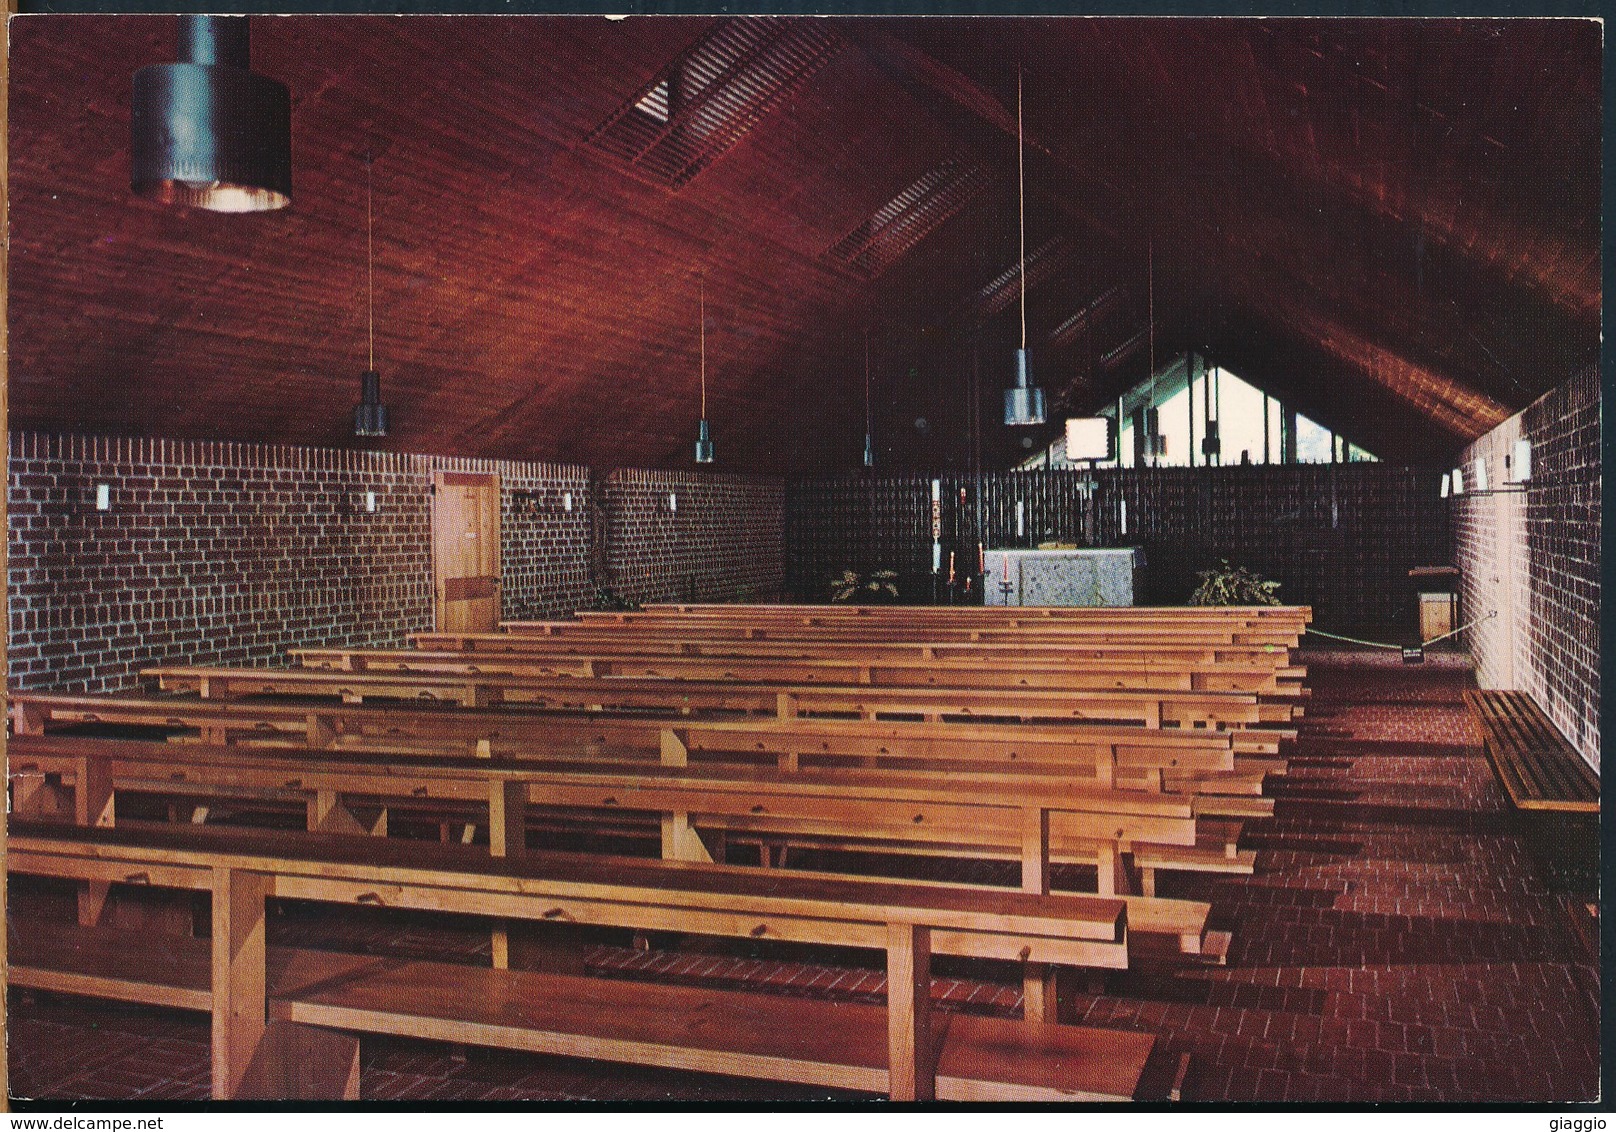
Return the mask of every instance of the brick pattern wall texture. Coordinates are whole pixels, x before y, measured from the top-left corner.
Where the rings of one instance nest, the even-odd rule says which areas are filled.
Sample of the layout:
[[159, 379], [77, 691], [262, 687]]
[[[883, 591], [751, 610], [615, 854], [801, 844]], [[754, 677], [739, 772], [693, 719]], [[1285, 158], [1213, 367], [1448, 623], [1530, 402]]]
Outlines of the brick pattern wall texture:
[[[1590, 763], [1599, 767], [1601, 529], [1600, 406], [1598, 373], [1592, 367], [1472, 444], [1461, 457], [1467, 493], [1449, 500], [1461, 586], [1461, 616], [1465, 621], [1497, 609], [1498, 616], [1471, 629], [1469, 643], [1481, 686], [1527, 690]], [[1531, 478], [1524, 491], [1509, 480], [1513, 469], [1504, 465], [1519, 438], [1531, 443]], [[1474, 491], [1474, 466], [1478, 458], [1486, 465], [1489, 494]]]
[[[982, 476], [980, 522], [973, 477], [941, 478], [942, 573], [953, 550], [959, 582], [976, 566], [977, 547], [1024, 546], [1055, 540], [1085, 545], [1142, 545], [1146, 556], [1144, 603], [1173, 604], [1185, 601], [1197, 582], [1195, 574], [1226, 558], [1280, 582], [1283, 601], [1312, 605], [1319, 628], [1348, 631], [1393, 626], [1412, 632], [1418, 613], [1409, 568], [1449, 563], [1452, 555], [1447, 512], [1439, 497], [1439, 472], [1375, 464], [1107, 471], [1093, 475], [1090, 502], [1084, 502], [1082, 472], [1067, 470], [995, 473]], [[858, 476], [792, 483], [788, 489], [787, 589], [802, 600], [824, 600], [828, 580], [843, 570], [896, 569], [906, 600], [928, 600], [931, 587], [931, 480], [917, 476]]]
[[621, 470], [610, 476], [604, 493], [612, 588], [621, 596], [641, 603], [656, 601], [758, 601], [778, 599], [784, 583], [784, 486], [777, 480], [731, 475], [633, 470]]
[[[783, 564], [783, 486], [776, 480], [621, 470], [603, 478], [577, 466], [219, 443], [16, 433], [10, 439], [8, 496], [9, 684], [14, 689], [124, 690], [136, 686], [141, 667], [172, 663], [283, 664], [286, 649], [305, 645], [401, 647], [408, 633], [432, 628], [430, 482], [433, 469], [494, 472], [501, 476], [503, 616], [512, 620], [561, 616], [594, 603], [603, 586], [637, 599], [737, 600], [778, 596]], [[649, 504], [671, 490], [678, 494], [677, 512], [658, 512]], [[97, 484], [110, 486], [110, 511], [95, 510]], [[374, 492], [377, 510], [366, 510], [366, 494]]]

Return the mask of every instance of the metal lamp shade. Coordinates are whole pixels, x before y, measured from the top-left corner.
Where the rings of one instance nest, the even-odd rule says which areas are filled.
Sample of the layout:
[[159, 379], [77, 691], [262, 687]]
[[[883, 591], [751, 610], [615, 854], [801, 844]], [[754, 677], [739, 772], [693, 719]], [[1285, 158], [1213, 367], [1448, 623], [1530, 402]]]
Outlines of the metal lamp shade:
[[699, 423], [699, 429], [698, 438], [695, 444], [695, 459], [697, 463], [713, 463], [715, 455], [715, 449], [710, 434], [709, 422], [703, 418]]
[[380, 400], [379, 383], [379, 372], [367, 369], [362, 376], [362, 400], [354, 409], [354, 434], [361, 437], [382, 437], [388, 434], [388, 409]]
[[1019, 348], [1016, 352], [1017, 372], [1017, 385], [1004, 391], [1004, 423], [1008, 426], [1026, 426], [1043, 424], [1046, 420], [1046, 406], [1044, 390], [1029, 385], [1027, 351]]
[[285, 207], [291, 200], [290, 94], [286, 85], [247, 70], [248, 49], [245, 17], [181, 17], [179, 63], [146, 66], [134, 74], [132, 105], [132, 189], [138, 194], [163, 202], [226, 212], [260, 211]]

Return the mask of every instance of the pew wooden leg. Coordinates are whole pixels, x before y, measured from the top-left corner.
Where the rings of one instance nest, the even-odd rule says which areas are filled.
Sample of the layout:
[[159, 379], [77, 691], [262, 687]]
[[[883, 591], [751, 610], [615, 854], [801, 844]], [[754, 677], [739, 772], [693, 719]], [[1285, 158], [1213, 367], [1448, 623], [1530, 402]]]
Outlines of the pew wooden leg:
[[1156, 868], [1147, 866], [1140, 869], [1140, 885], [1142, 895], [1150, 897], [1156, 896]]
[[59, 781], [59, 776], [30, 772], [17, 772], [12, 775], [12, 812], [16, 817], [32, 820], [62, 820], [76, 813], [76, 801]]
[[687, 766], [689, 761], [688, 740], [688, 731], [666, 728], [659, 733], [660, 763], [666, 766]]
[[337, 792], [330, 790], [320, 790], [307, 802], [307, 824], [310, 832], [336, 833], [361, 835], [371, 832], [358, 821]]
[[352, 1034], [284, 1021], [268, 1023], [236, 1094], [238, 1100], [355, 1101], [359, 1100], [359, 1039]]
[[77, 912], [79, 924], [83, 926], [96, 926], [101, 923], [110, 896], [111, 884], [105, 881], [85, 881], [79, 883], [77, 895]]
[[[520, 857], [526, 852], [526, 822], [528, 794], [526, 783], [512, 780], [495, 780], [490, 784], [489, 823], [490, 854], [496, 857]], [[492, 966], [497, 969], [508, 969], [510, 962], [509, 923], [502, 921], [493, 928], [491, 935]]]
[[266, 1029], [267, 992], [266, 941], [266, 902], [274, 880], [269, 875], [219, 867], [214, 872], [212, 891], [212, 1086], [214, 1099], [231, 1099], [239, 1096]]
[[102, 759], [87, 758], [79, 760], [76, 766], [75, 807], [75, 820], [78, 825], [92, 827], [112, 827], [115, 823], [115, 797], [109, 765]]
[[1041, 807], [1029, 807], [1023, 810], [1022, 831], [1022, 891], [1046, 896], [1050, 891], [1049, 811]]
[[925, 926], [893, 923], [888, 925], [887, 954], [887, 991], [888, 997], [890, 1098], [896, 1101], [929, 1101], [935, 1099], [935, 1060], [930, 1025], [930, 931]]
[[1024, 1020], [1031, 1022], [1054, 1022], [1058, 1020], [1058, 991], [1057, 968], [1049, 964], [1027, 962], [1024, 966]]
[[664, 813], [661, 817], [661, 852], [663, 859], [712, 863], [714, 858], [698, 833], [690, 824], [688, 812]]
[[1127, 868], [1123, 859], [1121, 847], [1113, 842], [1099, 844], [1097, 851], [1098, 881], [1097, 891], [1100, 896], [1113, 897], [1129, 894], [1130, 886]]
[[337, 733], [331, 718], [311, 713], [307, 720], [306, 729], [306, 742], [311, 748], [322, 749], [333, 746], [337, 737]]

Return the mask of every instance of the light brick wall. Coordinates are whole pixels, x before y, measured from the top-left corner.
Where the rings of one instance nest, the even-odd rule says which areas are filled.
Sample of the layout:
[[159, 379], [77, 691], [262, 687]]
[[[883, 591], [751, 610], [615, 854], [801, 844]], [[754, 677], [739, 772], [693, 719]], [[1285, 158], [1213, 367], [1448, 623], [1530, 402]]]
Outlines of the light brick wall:
[[[1599, 767], [1601, 514], [1599, 383], [1592, 368], [1549, 394], [1469, 447], [1462, 457], [1468, 483], [1475, 458], [1486, 461], [1491, 495], [1467, 494], [1452, 500], [1457, 561], [1462, 572], [1461, 616], [1467, 620], [1497, 609], [1499, 616], [1472, 629], [1468, 642], [1482, 686], [1527, 690], [1595, 768]], [[1525, 492], [1496, 492], [1509, 487], [1504, 460], [1521, 437], [1532, 442], [1532, 478]]]
[[[780, 483], [696, 474], [621, 472], [603, 480], [576, 466], [220, 443], [17, 433], [10, 437], [8, 497], [10, 687], [104, 691], [134, 687], [141, 667], [164, 663], [279, 664], [289, 648], [304, 646], [402, 646], [410, 632], [432, 628], [430, 482], [433, 469], [496, 472], [501, 476], [503, 617], [538, 618], [565, 615], [593, 601], [599, 583], [631, 596], [716, 598], [776, 596], [783, 567]], [[673, 484], [681, 496], [678, 516], [657, 516], [644, 502]], [[111, 486], [111, 511], [95, 510], [96, 484]], [[377, 511], [365, 511], [366, 492], [376, 492]]]

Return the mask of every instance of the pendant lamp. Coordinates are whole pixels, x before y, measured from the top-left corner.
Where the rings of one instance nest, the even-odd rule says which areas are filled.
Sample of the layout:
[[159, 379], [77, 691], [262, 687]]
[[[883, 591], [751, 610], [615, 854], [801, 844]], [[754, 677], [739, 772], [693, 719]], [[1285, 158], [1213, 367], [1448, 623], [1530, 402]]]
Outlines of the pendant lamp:
[[701, 392], [701, 418], [699, 422], [698, 435], [695, 445], [695, 459], [697, 463], [708, 464], [714, 461], [715, 452], [706, 411], [705, 362], [705, 323], [704, 280], [700, 286], [699, 310], [700, 324], [700, 370]]
[[1018, 67], [1018, 187], [1020, 247], [1019, 273], [1021, 289], [1021, 346], [1016, 352], [1016, 385], [1004, 391], [1004, 423], [1008, 426], [1028, 426], [1044, 424], [1046, 418], [1045, 394], [1043, 390], [1030, 384], [1026, 328], [1025, 182], [1024, 171], [1024, 140], [1022, 120], [1022, 74]]
[[367, 190], [367, 288], [369, 360], [367, 370], [362, 374], [361, 401], [354, 409], [354, 435], [362, 437], [380, 437], [388, 435], [388, 410], [380, 400], [379, 373], [375, 368], [374, 347], [374, 273], [371, 156], [366, 154]]
[[287, 85], [251, 72], [248, 21], [246, 16], [181, 15], [176, 63], [144, 66], [133, 75], [132, 114], [132, 191], [157, 201], [223, 212], [262, 211], [286, 207], [291, 201], [290, 100]]

